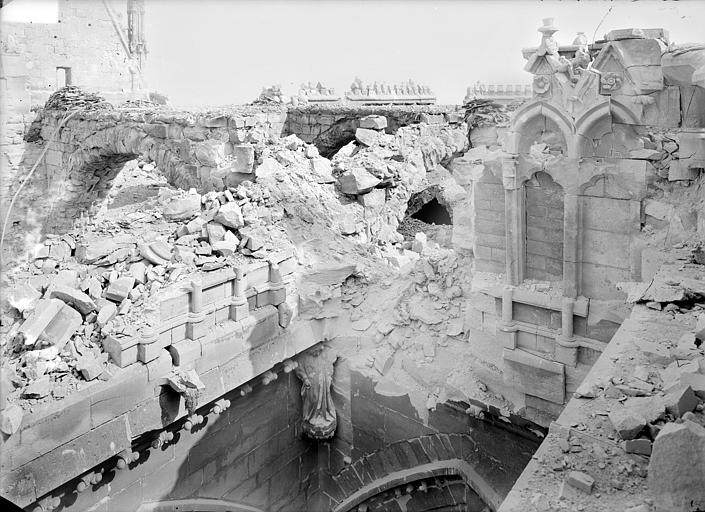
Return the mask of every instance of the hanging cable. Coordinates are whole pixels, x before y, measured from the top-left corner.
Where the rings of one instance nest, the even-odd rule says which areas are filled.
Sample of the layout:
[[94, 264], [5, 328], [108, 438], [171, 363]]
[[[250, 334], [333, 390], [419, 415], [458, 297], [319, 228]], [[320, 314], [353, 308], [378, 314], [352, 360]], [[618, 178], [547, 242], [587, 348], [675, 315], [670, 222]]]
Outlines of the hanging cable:
[[17, 199], [24, 186], [31, 178], [36, 169], [45, 156], [52, 143], [55, 142], [57, 136], [62, 127], [80, 110], [76, 109], [63, 118], [49, 140], [32, 167], [28, 174], [22, 182], [13, 196], [9, 205], [8, 208], [0, 236], [0, 270], [3, 266], [3, 249], [7, 226], [11, 215], [12, 210]]

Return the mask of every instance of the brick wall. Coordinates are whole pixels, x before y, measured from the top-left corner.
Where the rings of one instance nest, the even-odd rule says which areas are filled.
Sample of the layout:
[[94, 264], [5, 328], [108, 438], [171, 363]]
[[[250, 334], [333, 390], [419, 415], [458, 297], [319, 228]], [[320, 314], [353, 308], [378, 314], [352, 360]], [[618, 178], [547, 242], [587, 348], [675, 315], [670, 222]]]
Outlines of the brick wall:
[[563, 228], [564, 222], [563, 189], [547, 174], [539, 171], [525, 184], [526, 226], [526, 278], [553, 281], [560, 281], [563, 277]]

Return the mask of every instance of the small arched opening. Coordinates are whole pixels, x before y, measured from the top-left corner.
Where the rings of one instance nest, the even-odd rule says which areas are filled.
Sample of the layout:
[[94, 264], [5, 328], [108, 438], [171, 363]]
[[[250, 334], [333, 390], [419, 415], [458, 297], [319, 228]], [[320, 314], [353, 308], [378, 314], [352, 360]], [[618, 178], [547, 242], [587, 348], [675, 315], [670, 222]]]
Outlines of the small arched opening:
[[423, 232], [426, 236], [442, 245], [446, 245], [450, 243], [452, 236], [452, 210], [445, 201], [440, 186], [434, 185], [412, 195], [408, 202], [404, 220], [400, 223], [399, 230], [406, 240], [413, 240], [417, 233]]
[[526, 213], [525, 278], [554, 282], [563, 280], [563, 247], [564, 225], [564, 193], [562, 188], [547, 172], [537, 172], [524, 184]]

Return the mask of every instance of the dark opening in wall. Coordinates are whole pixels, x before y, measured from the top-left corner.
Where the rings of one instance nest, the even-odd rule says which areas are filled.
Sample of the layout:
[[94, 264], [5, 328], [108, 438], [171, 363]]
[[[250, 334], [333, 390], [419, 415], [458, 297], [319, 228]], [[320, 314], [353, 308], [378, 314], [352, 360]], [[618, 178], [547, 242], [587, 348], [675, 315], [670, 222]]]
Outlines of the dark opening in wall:
[[417, 211], [410, 216], [428, 224], [441, 225], [452, 225], [452, 220], [448, 211], [444, 206], [440, 204], [435, 197], [425, 204]]

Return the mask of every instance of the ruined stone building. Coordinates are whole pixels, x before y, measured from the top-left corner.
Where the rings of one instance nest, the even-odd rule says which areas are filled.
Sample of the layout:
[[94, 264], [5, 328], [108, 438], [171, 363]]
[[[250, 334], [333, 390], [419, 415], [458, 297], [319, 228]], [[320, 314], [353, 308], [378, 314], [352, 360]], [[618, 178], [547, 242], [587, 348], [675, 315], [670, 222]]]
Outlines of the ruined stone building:
[[686, 511], [705, 510], [705, 44], [673, 45], [665, 29], [622, 28], [589, 44], [581, 34], [560, 39], [553, 19], [542, 20], [536, 45], [522, 49], [532, 86], [469, 86], [463, 105], [437, 105], [427, 85], [354, 82], [346, 95], [310, 82], [296, 100], [287, 101], [274, 86], [251, 105], [197, 112], [180, 111], [147, 99], [141, 78], [146, 52], [142, 2], [61, 1], [58, 25], [2, 25], [2, 296], [0, 356], [0, 495], [25, 510], [40, 511], [533, 511]]

